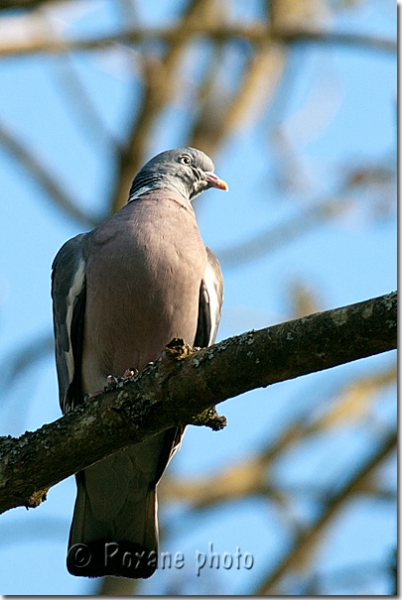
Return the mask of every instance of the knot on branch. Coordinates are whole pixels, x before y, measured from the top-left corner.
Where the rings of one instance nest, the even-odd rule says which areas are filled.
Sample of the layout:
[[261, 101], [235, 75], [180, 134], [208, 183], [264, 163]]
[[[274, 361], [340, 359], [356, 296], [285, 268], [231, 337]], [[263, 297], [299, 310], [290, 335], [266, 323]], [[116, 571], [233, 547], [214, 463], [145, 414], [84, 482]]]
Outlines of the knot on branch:
[[189, 424], [197, 426], [205, 426], [209, 427], [214, 431], [218, 431], [223, 429], [227, 425], [227, 421], [225, 416], [219, 415], [214, 407], [210, 407], [192, 418]]
[[182, 361], [191, 355], [196, 351], [181, 338], [173, 338], [169, 344], [165, 348], [161, 355], [153, 365], [153, 367], [158, 373], [157, 377], [165, 386], [172, 375], [177, 375], [178, 371], [178, 367]]
[[28, 498], [28, 502], [26, 503], [26, 507], [27, 509], [32, 508], [37, 508], [42, 502], [46, 501], [47, 497], [47, 493], [49, 489], [49, 487], [44, 488], [46, 489], [36, 491]]
[[176, 360], [181, 360], [193, 354], [195, 350], [190, 346], [181, 338], [173, 338], [170, 343], [166, 346], [165, 350], [162, 356], [164, 355], [169, 358]]

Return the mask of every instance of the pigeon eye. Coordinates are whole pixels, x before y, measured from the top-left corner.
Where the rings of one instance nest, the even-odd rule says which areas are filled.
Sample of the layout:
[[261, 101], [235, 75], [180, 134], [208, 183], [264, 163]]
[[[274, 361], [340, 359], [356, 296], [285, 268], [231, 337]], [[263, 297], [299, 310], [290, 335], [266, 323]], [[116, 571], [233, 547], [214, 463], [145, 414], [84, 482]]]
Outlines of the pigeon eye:
[[191, 163], [191, 158], [187, 155], [182, 155], [179, 159], [180, 163], [184, 165], [190, 165]]

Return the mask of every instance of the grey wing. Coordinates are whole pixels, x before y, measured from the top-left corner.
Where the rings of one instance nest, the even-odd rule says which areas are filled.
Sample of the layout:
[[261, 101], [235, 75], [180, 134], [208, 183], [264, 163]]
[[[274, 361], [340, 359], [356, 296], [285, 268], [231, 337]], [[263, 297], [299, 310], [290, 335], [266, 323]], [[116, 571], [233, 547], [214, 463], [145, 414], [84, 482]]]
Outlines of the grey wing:
[[52, 267], [52, 292], [56, 363], [59, 388], [60, 405], [64, 414], [73, 408], [82, 401], [81, 368], [86, 287], [85, 276], [86, 262], [83, 251], [86, 234], [80, 234], [64, 244], [55, 257]]
[[199, 347], [206, 347], [214, 343], [217, 333], [219, 325], [223, 300], [223, 278], [219, 262], [214, 253], [208, 247], [206, 248], [208, 259], [207, 266], [204, 277], [201, 283], [199, 299], [199, 310], [197, 331], [194, 346]]

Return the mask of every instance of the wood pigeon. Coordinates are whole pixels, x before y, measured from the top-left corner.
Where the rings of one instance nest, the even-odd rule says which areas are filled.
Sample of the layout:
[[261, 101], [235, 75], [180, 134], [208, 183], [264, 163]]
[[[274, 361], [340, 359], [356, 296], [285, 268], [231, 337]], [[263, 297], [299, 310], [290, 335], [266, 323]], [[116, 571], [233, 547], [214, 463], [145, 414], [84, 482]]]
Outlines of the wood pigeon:
[[[65, 414], [82, 402], [85, 396], [102, 389], [108, 376], [121, 377], [130, 369], [140, 370], [156, 359], [174, 337], [183, 338], [189, 345], [204, 347], [214, 342], [219, 324], [223, 294], [223, 281], [218, 259], [202, 241], [191, 202], [198, 194], [211, 187], [227, 190], [227, 184], [215, 175], [212, 160], [202, 152], [190, 147], [163, 152], [148, 162], [135, 177], [125, 206], [93, 231], [79, 235], [64, 243], [52, 265], [52, 292], [56, 359], [61, 409]], [[157, 567], [158, 536], [156, 487], [184, 432], [183, 428], [175, 427], [117, 453], [76, 474], [77, 494], [68, 547], [67, 568], [72, 575], [95, 577], [110, 575], [138, 578], [150, 577]]]

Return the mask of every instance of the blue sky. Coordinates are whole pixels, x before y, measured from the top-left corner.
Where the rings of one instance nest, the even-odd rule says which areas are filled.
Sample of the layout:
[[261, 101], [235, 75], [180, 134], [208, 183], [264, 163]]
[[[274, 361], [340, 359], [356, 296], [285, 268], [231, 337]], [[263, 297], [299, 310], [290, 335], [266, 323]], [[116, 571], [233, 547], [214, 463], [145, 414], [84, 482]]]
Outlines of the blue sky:
[[[292, 52], [289, 99], [280, 94], [269, 112], [230, 135], [215, 157], [216, 172], [229, 183], [229, 194], [209, 190], [196, 207], [203, 239], [219, 256], [220, 252], [299, 215], [311, 203], [338, 196], [341, 169], [361, 164], [394, 161], [396, 130], [396, 57], [388, 53], [348, 47], [301, 46]], [[394, 209], [377, 218], [363, 196], [345, 214], [245, 265], [224, 268], [225, 302], [218, 339], [290, 319], [289, 285], [299, 279], [316, 291], [322, 310], [384, 294], [396, 289], [396, 230]], [[0, 120], [37, 155], [83, 208], [95, 215], [102, 214], [114, 182], [113, 151], [110, 141], [79, 118], [59, 77], [62, 59], [40, 56], [1, 59]], [[56, 209], [38, 187], [0, 146], [1, 206], [4, 226], [0, 240], [0, 364], [5, 378], [7, 362], [20, 347], [51, 331], [50, 268], [54, 256], [63, 242], [83, 229]], [[391, 353], [251, 393], [223, 404], [220, 410], [228, 417], [228, 427], [220, 434], [197, 428], [188, 429], [184, 443], [169, 469], [181, 475], [207, 474], [255, 453], [270, 439], [274, 439], [289, 416], [309, 405], [312, 410], [354, 376], [369, 374], [394, 362]], [[196, 580], [192, 568], [175, 574], [188, 593], [210, 593], [211, 587], [224, 593], [248, 593], [252, 582], [285, 550], [290, 537], [273, 506], [258, 497], [194, 515], [179, 507], [161, 513], [161, 521], [172, 524], [163, 548], [183, 551], [192, 562], [196, 549], [207, 549], [211, 539], [220, 552], [233, 552], [237, 545], [256, 556], [253, 570], [209, 572]], [[72, 478], [51, 489], [46, 504], [35, 510], [17, 509], [2, 515], [0, 523], [0, 592], [4, 594], [91, 594], [95, 583], [70, 576], [65, 569], [64, 556], [75, 492]], [[393, 506], [356, 498], [331, 527], [317, 564], [323, 572], [351, 564], [384, 562], [395, 543], [395, 514]], [[129, 118], [127, 108], [139, 100], [127, 53], [115, 51], [75, 55], [71, 60], [107, 130], [121, 141]], [[358, 426], [336, 430], [324, 440], [315, 439], [285, 456], [276, 476], [283, 481], [311, 483], [342, 475], [346, 466], [363, 459], [375, 438], [374, 424], [368, 419]], [[3, 395], [1, 410], [1, 434], [17, 435], [60, 417], [53, 357], [47, 354]], [[382, 0], [355, 5], [330, 24], [334, 29], [396, 38], [395, 3]], [[277, 161], [270, 137], [279, 116], [309, 183], [300, 194], [277, 186]], [[112, 31], [120, 24], [112, 1], [80, 2], [80, 12], [65, 15], [71, 35]], [[180, 98], [156, 126], [148, 157], [169, 147], [181, 146], [185, 140], [187, 105]], [[141, 21], [155, 26], [172, 20], [184, 2], [138, 2]], [[385, 393], [380, 403], [383, 426], [392, 426], [394, 393]], [[144, 584], [143, 593], [166, 593], [167, 580], [161, 572]], [[301, 519], [310, 521], [318, 507], [301, 501], [293, 507]], [[254, 17], [258, 2], [234, 2], [242, 19]], [[387, 593], [387, 582], [379, 576], [368, 593]], [[235, 52], [228, 60], [228, 68], [236, 70], [240, 59]], [[202, 51], [202, 45], [192, 50], [195, 59]], [[198, 70], [190, 64], [190, 74]]]

